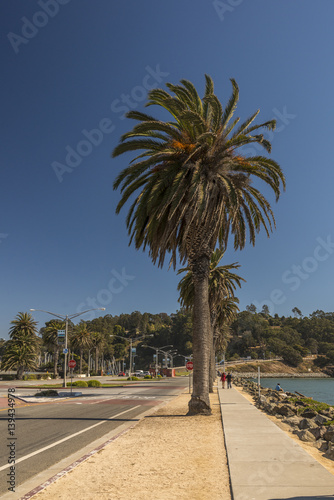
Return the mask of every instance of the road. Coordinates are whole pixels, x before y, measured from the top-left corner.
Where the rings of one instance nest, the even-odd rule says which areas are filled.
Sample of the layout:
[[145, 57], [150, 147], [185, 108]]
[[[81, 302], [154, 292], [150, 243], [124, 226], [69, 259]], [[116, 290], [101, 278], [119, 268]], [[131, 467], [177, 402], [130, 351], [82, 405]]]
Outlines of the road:
[[[15, 399], [15, 429], [8, 423], [8, 410], [7, 387], [0, 387], [0, 432], [2, 445], [0, 449], [0, 495], [6, 493], [10, 484], [6, 482], [9, 478], [10, 469], [9, 456], [15, 457], [15, 486], [17, 487], [40, 472], [45, 471], [59, 462], [76, 453], [80, 456], [80, 450], [93, 448], [93, 443], [100, 439], [106, 441], [112, 434], [116, 434], [140, 419], [141, 415], [164, 401], [176, 396], [186, 388], [189, 380], [179, 377], [175, 379], [166, 379], [159, 381], [141, 382], [121, 387], [107, 388], [80, 388], [83, 397], [67, 400], [42, 403], [25, 403]], [[33, 395], [37, 390], [31, 389], [22, 389], [16, 388], [15, 395]], [[11, 436], [9, 431], [15, 432]], [[49, 476], [54, 475], [54, 470]]]

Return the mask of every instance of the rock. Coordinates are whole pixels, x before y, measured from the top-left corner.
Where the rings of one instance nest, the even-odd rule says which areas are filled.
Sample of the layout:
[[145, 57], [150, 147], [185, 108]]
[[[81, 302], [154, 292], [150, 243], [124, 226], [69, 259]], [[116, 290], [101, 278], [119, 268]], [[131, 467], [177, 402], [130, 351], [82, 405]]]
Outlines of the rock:
[[332, 440], [334, 436], [334, 427], [329, 425], [326, 431], [323, 435], [323, 439], [327, 441], [332, 441]]
[[322, 438], [326, 431], [327, 430], [326, 427], [322, 426], [315, 426], [317, 427], [311, 428], [309, 430], [315, 437], [318, 441], [321, 437]]
[[310, 419], [315, 417], [317, 416], [317, 412], [313, 410], [308, 409], [304, 411], [301, 414], [301, 416], [306, 418], [310, 418]]
[[334, 460], [334, 449], [333, 444], [329, 442], [328, 444], [328, 448], [325, 454], [325, 457], [330, 459]]
[[273, 408], [274, 413], [287, 417], [294, 416], [295, 414], [291, 407], [289, 405], [285, 405], [279, 406], [278, 405]]
[[308, 430], [301, 430], [295, 432], [299, 439], [305, 442], [311, 442], [316, 441], [316, 439], [314, 435]]
[[301, 418], [295, 415], [295, 416], [283, 419], [282, 422], [287, 424], [291, 426], [292, 427], [298, 427], [299, 423], [301, 419]]
[[304, 418], [300, 420], [299, 424], [299, 428], [301, 429], [305, 429], [314, 428], [318, 427], [316, 423], [312, 420], [307, 418]]
[[259, 399], [259, 401], [262, 405], [263, 404], [267, 403], [267, 398], [265, 396], [261, 395]]
[[314, 445], [318, 450], [322, 452], [326, 452], [328, 449], [328, 442], [322, 439], [320, 439], [314, 443]]
[[317, 414], [314, 420], [318, 425], [322, 425], [326, 422], [330, 420], [327, 416], [319, 414]]

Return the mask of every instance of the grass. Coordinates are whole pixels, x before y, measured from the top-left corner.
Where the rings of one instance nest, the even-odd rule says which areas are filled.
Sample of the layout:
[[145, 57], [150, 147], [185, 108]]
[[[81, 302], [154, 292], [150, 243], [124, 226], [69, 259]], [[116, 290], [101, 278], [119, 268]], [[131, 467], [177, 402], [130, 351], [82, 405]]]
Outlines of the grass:
[[325, 403], [319, 402], [314, 400], [310, 398], [296, 398], [292, 397], [287, 399], [289, 400], [287, 401], [292, 402], [301, 401], [306, 405], [298, 409], [298, 413], [302, 413], [306, 410], [310, 410], [318, 412], [332, 408], [331, 407], [331, 406]]

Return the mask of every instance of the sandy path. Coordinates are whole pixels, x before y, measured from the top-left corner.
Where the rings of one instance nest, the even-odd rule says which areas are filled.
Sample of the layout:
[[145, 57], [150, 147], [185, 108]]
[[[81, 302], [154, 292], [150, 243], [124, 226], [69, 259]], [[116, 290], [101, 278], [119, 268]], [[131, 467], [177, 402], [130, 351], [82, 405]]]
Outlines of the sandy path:
[[155, 413], [145, 418], [136, 426], [47, 488], [33, 497], [34, 500], [80, 498], [84, 500], [96, 499], [103, 500], [136, 500], [151, 499], [160, 500], [168, 498], [182, 500], [231, 500], [229, 479], [218, 397], [216, 392], [210, 396], [213, 415], [185, 417], [188, 408], [189, 394], [182, 394], [161, 408]]

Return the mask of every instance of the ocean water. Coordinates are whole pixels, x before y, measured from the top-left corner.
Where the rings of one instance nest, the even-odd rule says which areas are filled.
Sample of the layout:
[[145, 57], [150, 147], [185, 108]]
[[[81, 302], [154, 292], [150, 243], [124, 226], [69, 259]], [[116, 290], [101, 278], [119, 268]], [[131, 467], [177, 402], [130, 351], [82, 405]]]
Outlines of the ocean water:
[[279, 381], [283, 390], [294, 393], [295, 391], [299, 392], [307, 397], [311, 397], [315, 400], [329, 404], [334, 406], [334, 378], [326, 378], [322, 379], [316, 378], [284, 378], [280, 379], [272, 378], [261, 378], [260, 383], [262, 387], [274, 389]]

